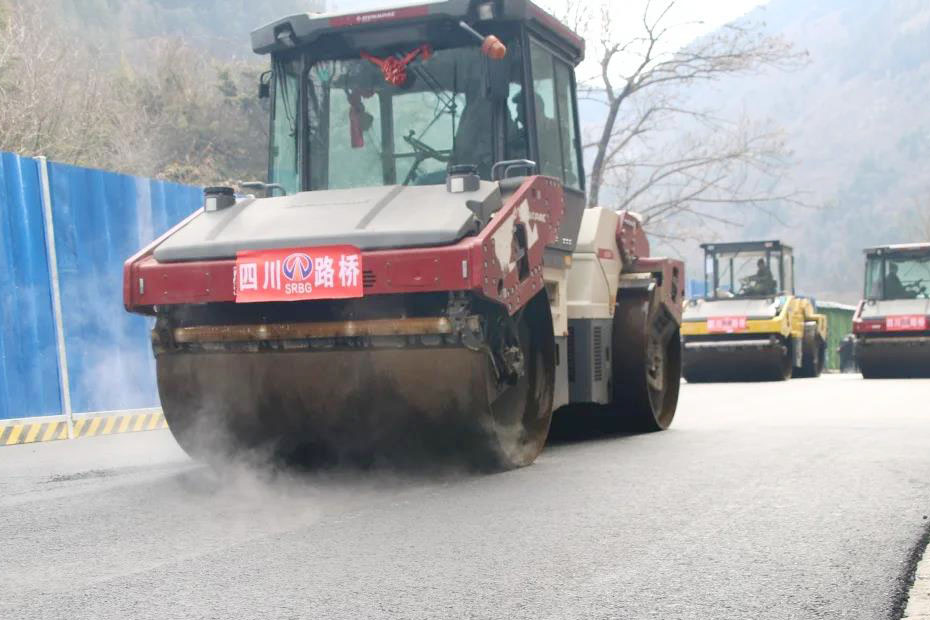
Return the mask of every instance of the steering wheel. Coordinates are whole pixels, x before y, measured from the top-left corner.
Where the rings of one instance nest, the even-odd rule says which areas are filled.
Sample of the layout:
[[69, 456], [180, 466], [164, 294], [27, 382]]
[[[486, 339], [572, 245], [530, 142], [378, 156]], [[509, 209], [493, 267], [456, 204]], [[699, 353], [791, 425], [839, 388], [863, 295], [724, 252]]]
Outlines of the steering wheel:
[[447, 152], [443, 152], [433, 148], [414, 136], [416, 131], [410, 130], [408, 134], [403, 137], [404, 141], [414, 150], [415, 158], [413, 165], [411, 167], [403, 184], [408, 185], [417, 175], [417, 171], [421, 163], [428, 159], [434, 159], [445, 164], [449, 161], [451, 154]]
[[415, 137], [415, 131], [411, 130], [403, 138], [406, 143], [411, 146], [417, 155], [423, 159], [435, 159], [444, 163], [449, 161], [450, 154], [435, 149], [419, 139]]
[[928, 292], [923, 279], [920, 279], [912, 281], [903, 284], [903, 288], [908, 292], [912, 294], [915, 299], [923, 296], [927, 296]]
[[755, 281], [756, 277], [752, 275], [740, 278], [740, 294], [745, 294], [747, 291], [747, 289], [750, 289], [756, 285]]

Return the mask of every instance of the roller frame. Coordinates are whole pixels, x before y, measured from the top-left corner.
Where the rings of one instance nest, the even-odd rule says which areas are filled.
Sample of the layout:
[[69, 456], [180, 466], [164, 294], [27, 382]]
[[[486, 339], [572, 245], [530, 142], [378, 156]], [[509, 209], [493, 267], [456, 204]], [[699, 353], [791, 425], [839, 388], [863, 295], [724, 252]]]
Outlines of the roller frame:
[[[500, 304], [512, 315], [522, 308], [543, 286], [543, 257], [547, 246], [555, 242], [565, 209], [565, 198], [560, 182], [548, 177], [534, 176], [528, 178], [505, 202], [492, 221], [476, 235], [448, 246], [371, 251], [362, 251], [362, 262], [369, 285], [365, 289], [365, 296], [410, 293], [457, 291], [471, 291]], [[234, 280], [235, 258], [219, 260], [161, 263], [154, 259], [152, 252], [165, 239], [199, 214], [196, 213], [124, 263], [123, 281], [124, 305], [129, 312], [153, 314], [156, 307], [184, 304], [235, 301]], [[518, 265], [512, 259], [511, 245], [517, 226], [523, 226], [535, 240], [528, 249], [529, 276], [520, 281]]]

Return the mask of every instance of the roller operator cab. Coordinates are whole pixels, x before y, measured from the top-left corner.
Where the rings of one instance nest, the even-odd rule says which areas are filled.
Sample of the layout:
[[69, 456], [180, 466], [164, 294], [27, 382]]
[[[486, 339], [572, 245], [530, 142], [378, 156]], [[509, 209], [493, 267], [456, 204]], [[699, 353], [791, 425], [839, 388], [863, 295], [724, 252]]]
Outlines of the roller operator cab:
[[738, 380], [783, 380], [793, 377], [818, 377], [823, 369], [827, 339], [826, 317], [816, 312], [815, 303], [794, 293], [794, 260], [792, 248], [778, 241], [703, 244], [706, 296], [689, 300], [684, 310], [682, 329], [684, 356], [684, 376], [690, 382]]
[[668, 427], [676, 409], [680, 372], [680, 316], [683, 269], [681, 262], [653, 257], [638, 215], [585, 206], [585, 179], [580, 148], [574, 68], [584, 55], [584, 41], [528, 0], [448, 1], [356, 14], [288, 16], [253, 32], [254, 51], [270, 55], [271, 69], [259, 86], [271, 109], [268, 182], [243, 185], [266, 194], [260, 198], [223, 187], [206, 189], [204, 208], [128, 261], [123, 282], [128, 310], [156, 316], [153, 340], [161, 399], [169, 425], [181, 445], [198, 458], [258, 447], [311, 459], [407, 459], [415, 455], [462, 460], [477, 467], [506, 468], [531, 463], [544, 445], [553, 409], [573, 402], [606, 405], [616, 427], [654, 431]]
[[856, 338], [856, 355], [859, 366], [864, 378], [893, 378], [930, 377], [930, 243], [875, 247], [866, 250], [865, 294], [856, 311], [853, 327]]

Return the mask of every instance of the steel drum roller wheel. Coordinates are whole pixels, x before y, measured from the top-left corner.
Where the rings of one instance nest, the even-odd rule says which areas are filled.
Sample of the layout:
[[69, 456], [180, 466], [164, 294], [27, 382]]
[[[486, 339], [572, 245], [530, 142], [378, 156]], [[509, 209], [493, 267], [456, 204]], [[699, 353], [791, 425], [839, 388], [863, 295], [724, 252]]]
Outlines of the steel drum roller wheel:
[[879, 379], [886, 378], [886, 376], [882, 374], [881, 369], [869, 362], [862, 363], [864, 362], [859, 359], [858, 366], [859, 364], [860, 373], [864, 379]]
[[858, 363], [860, 372], [864, 379], [888, 379], [903, 378], [907, 376], [899, 367], [894, 364], [884, 360], [864, 359], [859, 358]]
[[857, 361], [860, 372], [864, 379], [911, 379], [930, 378], [930, 347], [893, 347], [872, 345], [865, 351], [860, 349], [857, 353]]
[[501, 390], [489, 354], [459, 346], [369, 349], [179, 352], [158, 354], [156, 361], [160, 397], [168, 425], [181, 447], [195, 459], [220, 464], [230, 457], [256, 450], [265, 455], [309, 465], [342, 463], [420, 468], [442, 463], [482, 470], [507, 469], [531, 464], [544, 446], [551, 418], [554, 383], [554, 339], [548, 302], [542, 292], [515, 319], [525, 371]]
[[695, 370], [685, 369], [683, 371], [682, 378], [686, 380], [689, 383], [707, 383], [712, 381], [712, 378], [708, 375], [704, 373], [701, 373]]
[[773, 381], [785, 381], [793, 375], [793, 356], [790, 342], [781, 346], [758, 350], [740, 351], [724, 351], [711, 354], [697, 354], [693, 352], [686, 353], [683, 376], [690, 383], [735, 381], [740, 382]]

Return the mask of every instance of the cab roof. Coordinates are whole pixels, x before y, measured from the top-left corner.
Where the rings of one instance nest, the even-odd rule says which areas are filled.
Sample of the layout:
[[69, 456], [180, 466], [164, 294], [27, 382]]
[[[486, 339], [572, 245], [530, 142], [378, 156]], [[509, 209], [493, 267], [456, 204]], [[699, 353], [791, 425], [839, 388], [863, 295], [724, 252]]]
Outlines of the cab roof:
[[555, 39], [565, 51], [569, 52], [576, 63], [584, 58], [585, 40], [530, 0], [439, 0], [411, 4], [401, 4], [378, 10], [359, 12], [321, 13], [301, 13], [282, 18], [255, 30], [251, 34], [252, 50], [258, 54], [267, 54], [312, 44], [327, 35], [352, 35], [348, 47], [359, 48], [351, 42], [363, 42], [366, 47], [376, 46], [383, 41], [399, 40], [391, 36], [368, 36], [363, 39], [357, 35], [390, 30], [416, 32], [411, 26], [422, 26], [431, 22], [445, 22], [455, 24], [462, 20], [473, 26], [486, 22], [526, 22]]
[[700, 247], [706, 251], [721, 252], [736, 252], [760, 250], [781, 250], [791, 252], [792, 248], [778, 240], [761, 240], [757, 241], [748, 241], [717, 243], [702, 243]]
[[871, 247], [864, 250], [867, 255], [898, 254], [930, 254], [930, 243], [914, 243], [910, 244], [897, 244]]

